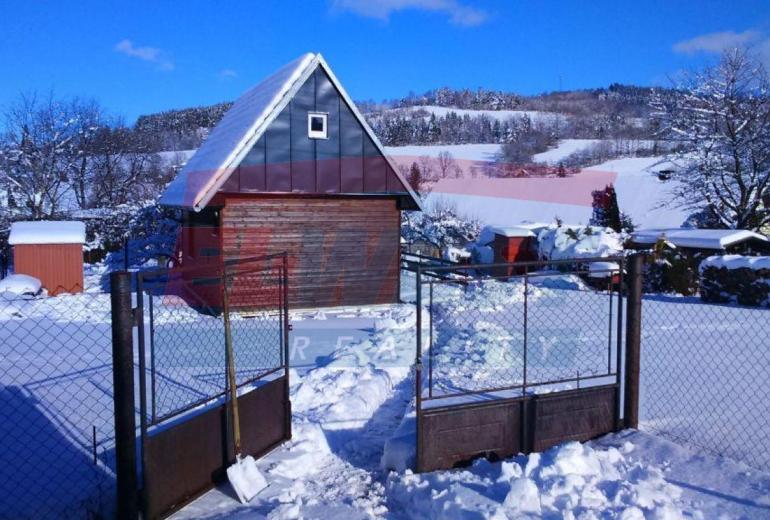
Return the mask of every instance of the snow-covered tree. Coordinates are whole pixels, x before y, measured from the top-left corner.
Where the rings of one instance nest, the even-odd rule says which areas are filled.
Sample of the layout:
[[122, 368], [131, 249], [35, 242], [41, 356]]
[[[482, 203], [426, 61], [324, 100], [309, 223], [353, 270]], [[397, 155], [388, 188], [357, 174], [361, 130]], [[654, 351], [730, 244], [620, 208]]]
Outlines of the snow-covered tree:
[[744, 228], [757, 230], [770, 223], [770, 83], [767, 73], [758, 61], [741, 49], [725, 52], [720, 63], [688, 78], [682, 86], [680, 95], [662, 97], [653, 102], [661, 133], [666, 138], [684, 143], [687, 148], [674, 158], [679, 167], [674, 175], [682, 183], [678, 195], [683, 204], [696, 210], [707, 208], [724, 228]]
[[33, 95], [24, 96], [6, 112], [5, 131], [0, 142], [0, 169], [5, 177], [3, 184], [9, 186], [14, 200], [27, 214], [29, 218], [37, 219], [55, 216], [59, 213], [68, 189], [68, 175], [78, 169], [84, 152], [82, 145], [90, 130], [88, 124], [84, 124], [81, 105], [76, 101], [64, 102], [56, 99], [50, 94], [44, 97]]
[[432, 244], [444, 254], [450, 247], [461, 248], [477, 238], [481, 230], [480, 223], [476, 220], [462, 215], [454, 205], [438, 200], [427, 211], [414, 213], [404, 212], [402, 223], [402, 235], [408, 244], [419, 240]]

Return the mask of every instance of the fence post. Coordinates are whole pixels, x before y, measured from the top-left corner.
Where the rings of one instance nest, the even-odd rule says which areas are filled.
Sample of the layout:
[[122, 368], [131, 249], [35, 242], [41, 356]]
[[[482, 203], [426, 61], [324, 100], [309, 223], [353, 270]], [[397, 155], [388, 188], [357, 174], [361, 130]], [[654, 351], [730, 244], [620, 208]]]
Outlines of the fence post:
[[117, 496], [117, 519], [138, 519], [135, 411], [133, 361], [133, 317], [131, 295], [131, 280], [128, 272], [114, 272], [110, 274], [111, 298], [113, 377]]
[[421, 277], [422, 273], [420, 264], [418, 264], [416, 271], [416, 341], [415, 366], [415, 407], [416, 437], [415, 441], [416, 453], [415, 468], [418, 473], [422, 470], [421, 443], [420, 439], [421, 431], [422, 379], [422, 303], [421, 287], [422, 283]]
[[644, 254], [636, 254], [630, 257], [629, 265], [628, 288], [626, 318], [626, 332], [624, 412], [625, 428], [638, 428], [639, 416], [640, 357], [641, 341], [642, 295], [642, 275]]

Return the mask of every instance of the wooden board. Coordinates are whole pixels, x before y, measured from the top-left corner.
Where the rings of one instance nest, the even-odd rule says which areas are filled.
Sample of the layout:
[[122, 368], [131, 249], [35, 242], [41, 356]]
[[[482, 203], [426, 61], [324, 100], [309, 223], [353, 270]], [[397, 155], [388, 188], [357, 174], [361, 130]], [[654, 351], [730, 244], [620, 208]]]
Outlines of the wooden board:
[[293, 308], [303, 308], [392, 303], [397, 301], [399, 276], [400, 215], [395, 198], [387, 198], [327, 197], [329, 198], [236, 196], [226, 198], [222, 214], [222, 248], [226, 260], [271, 254], [286, 251], [289, 257], [289, 305]]

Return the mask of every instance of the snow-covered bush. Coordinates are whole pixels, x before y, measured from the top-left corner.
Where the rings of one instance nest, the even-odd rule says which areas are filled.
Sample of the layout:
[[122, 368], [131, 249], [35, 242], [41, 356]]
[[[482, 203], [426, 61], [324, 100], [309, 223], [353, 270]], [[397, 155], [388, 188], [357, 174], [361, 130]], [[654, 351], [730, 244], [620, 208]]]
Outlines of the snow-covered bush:
[[736, 302], [741, 305], [770, 307], [770, 257], [749, 257], [738, 255], [726, 255], [722, 256], [710, 256], [700, 264], [700, 280], [701, 290], [700, 294], [703, 301], [710, 302]]
[[421, 240], [431, 244], [441, 251], [442, 256], [447, 256], [451, 248], [464, 248], [469, 243], [475, 240], [479, 234], [481, 226], [478, 221], [460, 214], [456, 207], [450, 204], [437, 203], [424, 212], [414, 212], [410, 214], [403, 213], [402, 228], [402, 236], [408, 245]]
[[539, 233], [538, 240], [538, 248], [539, 256], [544, 260], [556, 260], [613, 256], [621, 254], [623, 250], [623, 236], [609, 228], [594, 227], [590, 226], [582, 227], [558, 226], [550, 226]]

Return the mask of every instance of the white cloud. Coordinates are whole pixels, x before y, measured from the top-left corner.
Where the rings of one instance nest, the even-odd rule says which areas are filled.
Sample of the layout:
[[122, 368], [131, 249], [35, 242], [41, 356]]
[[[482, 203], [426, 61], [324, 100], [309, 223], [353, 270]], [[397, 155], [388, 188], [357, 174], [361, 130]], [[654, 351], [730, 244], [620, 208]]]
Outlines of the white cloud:
[[725, 31], [705, 34], [686, 40], [678, 42], [673, 45], [673, 51], [685, 54], [693, 54], [701, 52], [706, 53], [719, 53], [729, 48], [744, 47], [757, 41], [761, 36], [761, 32], [754, 30], [747, 30], [743, 32]]
[[334, 8], [353, 12], [362, 16], [384, 20], [388, 20], [392, 13], [409, 9], [439, 12], [447, 14], [451, 23], [462, 26], [477, 26], [485, 22], [488, 18], [488, 14], [480, 9], [462, 4], [457, 0], [334, 0]]
[[146, 46], [136, 46], [130, 39], [123, 39], [115, 45], [114, 50], [122, 54], [148, 62], [156, 64], [162, 70], [173, 70], [174, 66], [173, 62], [166, 57], [164, 52], [157, 48]]
[[219, 73], [219, 77], [225, 79], [233, 79], [238, 77], [239, 76], [238, 72], [232, 69], [222, 69]]

